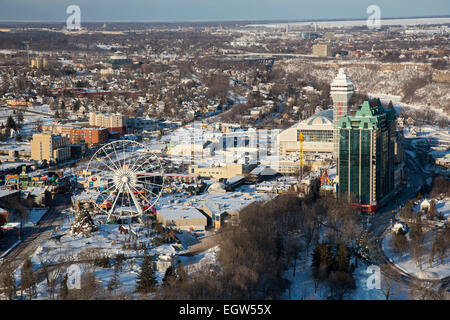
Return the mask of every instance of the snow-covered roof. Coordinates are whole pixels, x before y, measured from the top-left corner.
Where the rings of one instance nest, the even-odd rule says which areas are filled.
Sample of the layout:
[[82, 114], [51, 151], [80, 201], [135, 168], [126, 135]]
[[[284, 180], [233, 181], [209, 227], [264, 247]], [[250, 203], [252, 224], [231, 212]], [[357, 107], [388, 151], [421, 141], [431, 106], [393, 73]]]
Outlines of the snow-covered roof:
[[214, 183], [210, 185], [208, 189], [208, 193], [214, 193], [212, 194], [220, 193], [224, 193], [226, 192], [224, 183], [219, 182], [214, 182]]
[[17, 190], [12, 190], [0, 189], [0, 198], [14, 194], [21, 192]]
[[426, 199], [425, 199], [421, 202], [420, 207], [421, 209], [425, 207], [429, 207], [430, 206], [430, 202]]
[[158, 215], [163, 217], [166, 220], [192, 219], [195, 219], [204, 218], [206, 217], [195, 208], [180, 206], [169, 206], [158, 210]]

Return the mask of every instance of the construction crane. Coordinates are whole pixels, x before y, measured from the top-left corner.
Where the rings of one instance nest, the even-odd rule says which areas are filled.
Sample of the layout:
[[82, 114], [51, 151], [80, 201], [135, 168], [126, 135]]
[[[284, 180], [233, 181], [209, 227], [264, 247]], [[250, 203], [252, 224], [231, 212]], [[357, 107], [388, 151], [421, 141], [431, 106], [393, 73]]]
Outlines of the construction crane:
[[303, 140], [304, 142], [303, 134], [301, 131], [299, 134], [299, 171], [300, 175], [299, 176], [301, 181], [303, 177]]

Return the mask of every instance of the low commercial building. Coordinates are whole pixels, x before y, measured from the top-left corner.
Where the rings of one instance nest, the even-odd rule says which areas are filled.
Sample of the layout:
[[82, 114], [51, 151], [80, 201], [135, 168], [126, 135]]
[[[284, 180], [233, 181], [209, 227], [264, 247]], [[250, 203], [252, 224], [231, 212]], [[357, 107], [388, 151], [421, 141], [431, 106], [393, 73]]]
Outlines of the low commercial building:
[[29, 144], [21, 143], [20, 144], [16, 142], [13, 144], [9, 144], [11, 143], [5, 144], [0, 144], [0, 157], [5, 157], [9, 160], [13, 161], [17, 159], [29, 159], [31, 156], [31, 149]]
[[189, 231], [191, 232], [200, 231], [204, 231], [207, 224], [207, 218], [201, 213], [196, 209], [191, 207], [175, 206], [168, 206], [157, 210], [157, 221], [161, 223], [164, 227], [171, 227], [176, 229]]
[[325, 110], [315, 114], [309, 118], [300, 122], [289, 128], [281, 132], [278, 137], [279, 149], [279, 156], [285, 156], [294, 152], [299, 152], [299, 134], [302, 133], [304, 141], [303, 144], [303, 153], [325, 153], [332, 154], [333, 152], [334, 141], [333, 136], [333, 110]]
[[201, 176], [206, 177], [211, 177], [215, 179], [219, 179], [224, 178], [228, 179], [237, 176], [243, 175], [243, 164], [227, 164], [224, 166], [210, 167], [206, 167], [195, 165], [189, 165], [189, 173], [192, 174]]

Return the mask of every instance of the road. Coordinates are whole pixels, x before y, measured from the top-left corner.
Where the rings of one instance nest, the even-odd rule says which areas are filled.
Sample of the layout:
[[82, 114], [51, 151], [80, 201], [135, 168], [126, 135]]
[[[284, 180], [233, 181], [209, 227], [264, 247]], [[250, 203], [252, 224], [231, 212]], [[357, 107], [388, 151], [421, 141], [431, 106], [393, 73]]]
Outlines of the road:
[[[391, 221], [395, 224], [395, 215], [399, 206], [403, 206], [407, 201], [416, 197], [416, 193], [418, 188], [425, 184], [425, 180], [429, 177], [425, 171], [421, 168], [413, 167], [416, 163], [413, 159], [407, 159], [405, 162], [409, 172], [409, 179], [408, 183], [412, 185], [408, 188], [406, 187], [386, 205], [377, 211], [370, 219], [368, 253], [372, 264], [380, 265], [385, 264], [391, 265], [400, 274], [403, 284], [408, 286], [412, 280], [418, 280], [418, 279], [406, 273], [393, 265], [384, 254], [382, 247], [382, 240], [387, 229], [391, 226]], [[441, 283], [441, 287], [448, 290], [449, 286], [449, 277], [439, 281], [429, 281], [429, 283]], [[410, 157], [408, 154], [405, 154], [406, 159]]]
[[68, 194], [63, 194], [59, 195], [56, 195], [53, 203], [46, 214], [43, 216], [38, 225], [22, 233], [21, 237], [22, 241], [12, 252], [3, 259], [2, 265], [8, 263], [15, 269], [21, 265], [25, 259], [32, 255], [35, 250], [46, 240], [49, 239], [54, 229], [64, 221], [65, 215], [61, 213], [64, 209], [68, 207], [70, 198]]
[[0, 105], [1, 108], [4, 108], [16, 111], [21, 111], [24, 113], [30, 113], [34, 114], [43, 115], [50, 117], [52, 117], [55, 115], [46, 113], [33, 110], [32, 110], [29, 108], [15, 107], [11, 107], [7, 105]]

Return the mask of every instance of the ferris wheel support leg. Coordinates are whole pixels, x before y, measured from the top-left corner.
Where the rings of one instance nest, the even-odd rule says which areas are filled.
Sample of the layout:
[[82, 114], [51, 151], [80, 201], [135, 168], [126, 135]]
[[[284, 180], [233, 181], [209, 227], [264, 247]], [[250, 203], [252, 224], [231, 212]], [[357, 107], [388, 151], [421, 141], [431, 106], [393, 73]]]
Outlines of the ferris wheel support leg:
[[143, 212], [141, 207], [135, 196], [130, 187], [128, 183], [126, 185], [133, 201], [139, 214], [138, 219], [141, 224], [144, 224], [142, 218]]
[[138, 213], [142, 215], [143, 213], [142, 209], [134, 194], [128, 184], [128, 182], [126, 185], [133, 201], [137, 209]]
[[114, 212], [114, 209], [120, 194], [120, 189], [123, 187], [121, 186], [118, 191], [117, 195], [114, 201], [107, 217], [107, 221], [109, 221], [111, 217], [113, 212]]

